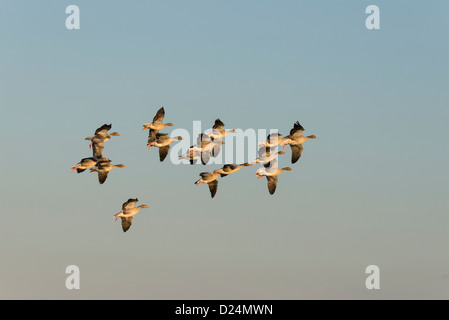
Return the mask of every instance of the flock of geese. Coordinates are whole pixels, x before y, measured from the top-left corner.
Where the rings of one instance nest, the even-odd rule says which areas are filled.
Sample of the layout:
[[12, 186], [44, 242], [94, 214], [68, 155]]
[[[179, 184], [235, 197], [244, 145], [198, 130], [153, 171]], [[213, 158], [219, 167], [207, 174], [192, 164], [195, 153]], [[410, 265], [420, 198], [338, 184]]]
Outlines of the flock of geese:
[[[291, 164], [296, 163], [302, 155], [303, 149], [303, 143], [309, 139], [317, 139], [315, 135], [303, 136], [304, 128], [296, 121], [288, 136], [282, 137], [281, 133], [272, 133], [268, 135], [266, 141], [259, 144], [258, 157], [250, 163], [236, 164], [226, 164], [221, 168], [212, 172], [200, 172], [200, 179], [196, 181], [194, 185], [208, 184], [212, 199], [216, 194], [218, 187], [218, 177], [225, 177], [240, 170], [242, 168], [258, 163], [264, 166], [256, 171], [257, 179], [266, 177], [268, 190], [271, 195], [275, 193], [278, 181], [278, 176], [281, 172], [294, 170], [289, 167], [279, 168], [277, 159], [279, 155], [287, 154], [283, 151], [275, 152], [276, 147], [281, 146], [285, 148], [289, 144], [291, 149]], [[77, 164], [72, 167], [72, 172], [81, 173], [88, 169], [98, 174], [99, 183], [103, 184], [106, 180], [110, 171], [116, 168], [125, 168], [124, 164], [111, 164], [111, 160], [103, 156], [106, 142], [114, 136], [121, 136], [116, 132], [108, 133], [113, 126], [105, 124], [94, 131], [94, 135], [84, 138], [90, 142], [89, 146], [92, 150], [92, 157], [84, 158]], [[211, 132], [199, 134], [196, 144], [190, 147], [187, 152], [179, 157], [179, 159], [187, 159], [193, 165], [200, 159], [202, 164], [206, 165], [212, 157], [217, 157], [220, 152], [225, 136], [231, 133], [236, 133], [236, 130], [224, 130], [225, 125], [220, 119], [216, 119]], [[149, 130], [147, 146], [149, 151], [153, 147], [158, 147], [160, 162], [164, 161], [168, 154], [172, 143], [184, 139], [180, 136], [170, 137], [168, 133], [159, 132], [166, 127], [173, 126], [173, 123], [163, 123], [165, 112], [163, 107], [158, 110], [151, 123], [145, 123], [142, 130]], [[117, 219], [121, 217], [122, 228], [125, 233], [130, 227], [134, 217], [141, 208], [148, 208], [148, 205], [135, 206], [139, 199], [130, 199], [121, 205], [123, 210], [113, 216]]]

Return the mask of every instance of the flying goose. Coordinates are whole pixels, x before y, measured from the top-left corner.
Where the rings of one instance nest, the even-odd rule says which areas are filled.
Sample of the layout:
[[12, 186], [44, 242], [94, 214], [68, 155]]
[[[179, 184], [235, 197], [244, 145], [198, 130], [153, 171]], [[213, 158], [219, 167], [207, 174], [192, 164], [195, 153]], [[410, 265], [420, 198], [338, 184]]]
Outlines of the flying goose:
[[212, 156], [216, 157], [219, 153], [220, 152], [222, 143], [220, 143], [221, 141], [227, 134], [232, 133], [237, 133], [237, 131], [235, 130], [224, 130], [225, 125], [220, 119], [216, 119], [211, 131], [208, 135], [211, 139], [212, 142], [216, 142], [212, 149]]
[[221, 177], [225, 177], [235, 172], [239, 171], [242, 167], [247, 166], [252, 166], [252, 164], [250, 163], [244, 163], [239, 165], [237, 164], [225, 164], [221, 170], [220, 175]]
[[259, 148], [258, 153], [258, 158], [252, 162], [252, 164], [256, 163], [260, 163], [264, 165], [264, 167], [269, 167], [271, 162], [272, 161], [277, 158], [278, 155], [281, 155], [287, 153], [283, 151], [275, 152], [273, 152], [272, 148], [264, 146], [263, 146]]
[[108, 131], [112, 128], [112, 124], [106, 125], [108, 124], [104, 124], [104, 125], [96, 129], [94, 136], [89, 136], [84, 139], [92, 142], [88, 145], [93, 149], [93, 157], [100, 158], [103, 156], [104, 148], [104, 143], [109, 140], [110, 140], [112, 136], [120, 136], [119, 132], [115, 132], [108, 134]]
[[294, 169], [290, 168], [291, 167], [278, 168], [276, 159], [274, 160], [269, 168], [261, 169], [256, 170], [257, 179], [263, 178], [261, 177], [265, 176], [267, 178], [267, 182], [268, 190], [271, 195], [274, 194], [277, 186], [278, 178], [277, 176], [282, 172], [285, 171], [290, 171]]
[[305, 129], [300, 125], [298, 121], [294, 123], [294, 127], [291, 130], [289, 135], [285, 137], [286, 139], [280, 143], [285, 147], [288, 143], [290, 146], [292, 151], [292, 155], [291, 162], [296, 163], [301, 156], [303, 151], [303, 143], [309, 139], [317, 139], [316, 135], [303, 136], [303, 132]]
[[159, 148], [159, 154], [161, 163], [165, 159], [168, 154], [170, 148], [170, 144], [176, 140], [182, 140], [182, 136], [172, 137], [174, 138], [169, 137], [168, 133], [157, 133], [156, 136], [155, 140], [148, 144], [148, 150], [149, 150], [154, 146]]
[[102, 159], [98, 159], [98, 161], [96, 165], [96, 167], [90, 169], [90, 172], [97, 172], [98, 174], [99, 183], [102, 184], [106, 181], [109, 171], [113, 170], [115, 168], [123, 168], [126, 166], [122, 164], [113, 165], [111, 164], [111, 160], [106, 158], [100, 158]]
[[153, 119], [153, 123], [145, 123], [142, 130], [150, 129], [149, 133], [148, 144], [152, 143], [156, 138], [156, 134], [161, 130], [167, 126], [174, 126], [174, 124], [172, 123], [163, 123], [163, 120], [165, 116], [165, 112], [164, 107], [161, 107], [157, 112]]
[[202, 133], [198, 135], [196, 147], [200, 149], [201, 153], [201, 161], [203, 165], [207, 164], [210, 158], [211, 152], [212, 149], [217, 145], [226, 144], [220, 139], [216, 139], [212, 141], [207, 134], [203, 133]]
[[208, 184], [211, 195], [211, 198], [215, 198], [214, 197], [217, 191], [218, 186], [218, 182], [217, 179], [221, 172], [223, 171], [220, 169], [218, 170], [213, 171], [215, 172], [203, 172], [199, 174], [201, 178], [197, 181], [194, 184], [198, 186], [199, 184], [204, 183]]
[[76, 169], [77, 173], [79, 173], [84, 172], [85, 170], [90, 168], [96, 165], [98, 161], [98, 158], [94, 157], [90, 157], [88, 158], [83, 158], [77, 165], [73, 166], [72, 167], [72, 171], [73, 173]]
[[135, 205], [138, 201], [137, 197], [136, 199], [130, 199], [124, 203], [123, 203], [122, 207], [122, 211], [121, 211], [113, 216], [117, 219], [115, 219], [116, 222], [118, 218], [121, 218], [121, 223], [123, 231], [124, 232], [125, 232], [130, 228], [133, 221], [134, 216], [138, 213], [141, 208], [149, 208], [149, 206], [147, 205], [141, 205], [137, 207]]

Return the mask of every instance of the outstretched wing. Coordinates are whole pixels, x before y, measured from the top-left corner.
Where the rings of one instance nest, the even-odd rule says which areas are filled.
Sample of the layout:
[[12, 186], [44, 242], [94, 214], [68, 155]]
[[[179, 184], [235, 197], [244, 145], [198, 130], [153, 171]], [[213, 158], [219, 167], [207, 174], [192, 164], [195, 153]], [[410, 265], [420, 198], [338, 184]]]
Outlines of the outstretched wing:
[[296, 163], [301, 156], [302, 154], [303, 149], [303, 145], [301, 144], [295, 145], [291, 145], [290, 143], [290, 145], [292, 152], [292, 157], [291, 159], [292, 163]]
[[158, 130], [155, 130], [150, 128], [149, 133], [148, 140], [148, 144], [149, 144], [154, 141], [156, 140], [156, 136], [158, 132]]
[[92, 144], [93, 156], [93, 157], [97, 158], [101, 158], [104, 152], [104, 141], [100, 141], [102, 142], [95, 142]]
[[110, 123], [109, 125], [105, 124], [100, 127], [96, 129], [95, 134], [96, 135], [102, 136], [106, 136], [108, 131], [112, 128], [112, 126]]
[[158, 122], [162, 122], [162, 120], [163, 120], [165, 116], [165, 112], [164, 107], [161, 107], [157, 112], [154, 118], [153, 119], [153, 123]]
[[121, 221], [123, 232], [125, 232], [131, 227], [133, 220], [134, 216], [129, 216], [131, 217], [121, 217]]
[[210, 151], [206, 150], [208, 151], [202, 152], [201, 153], [201, 161], [203, 165], [206, 165], [210, 159]]
[[161, 147], [159, 149], [160, 162], [164, 161], [164, 160], [168, 154], [169, 152], [170, 147], [168, 144], [167, 146]]
[[124, 204], [123, 202], [122, 209], [123, 210], [130, 209], [135, 207], [135, 203], [139, 201], [138, 200], [136, 197], [135, 199], [131, 198], [129, 199]]
[[217, 180], [213, 180], [213, 181], [208, 183], [209, 189], [211, 194], [211, 198], [215, 198], [214, 197], [217, 191], [218, 186], [218, 182]]
[[220, 119], [216, 119], [214, 124], [212, 128], [212, 129], [223, 130], [223, 128], [225, 125]]
[[294, 136], [292, 135], [302, 135], [302, 133], [305, 129], [300, 125], [298, 121], [294, 123], [294, 127], [291, 129], [290, 134], [290, 135]]
[[277, 176], [266, 176], [267, 180], [267, 183], [269, 192], [271, 195], [274, 194], [277, 186], [278, 178]]
[[212, 156], [215, 157], [218, 155], [221, 150], [221, 146], [222, 146], [221, 140], [218, 140], [218, 142], [214, 141], [214, 139], [212, 139], [214, 142], [215, 143], [212, 149]]
[[106, 181], [108, 175], [108, 171], [98, 171], [98, 175], [99, 183], [102, 184]]

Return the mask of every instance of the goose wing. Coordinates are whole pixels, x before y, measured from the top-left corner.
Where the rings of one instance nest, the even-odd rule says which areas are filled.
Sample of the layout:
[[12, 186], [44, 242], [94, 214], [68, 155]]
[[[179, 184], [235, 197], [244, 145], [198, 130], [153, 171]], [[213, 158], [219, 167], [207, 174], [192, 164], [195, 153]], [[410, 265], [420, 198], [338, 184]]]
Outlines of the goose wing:
[[104, 152], [104, 141], [100, 141], [98, 142], [94, 142], [92, 143], [93, 157], [97, 158], [101, 158]]
[[99, 183], [102, 184], [106, 181], [108, 175], [108, 171], [105, 171], [101, 170], [103, 171], [98, 171], [98, 175]]
[[158, 130], [152, 129], [151, 128], [149, 129], [148, 144], [150, 144], [152, 142], [156, 140], [156, 135], [157, 137]]
[[125, 232], [131, 227], [133, 220], [134, 216], [126, 217], [121, 216], [121, 221], [123, 232]]
[[212, 128], [212, 129], [221, 130], [219, 131], [223, 130], [223, 129], [225, 125], [220, 119], [216, 119], [214, 124]]
[[123, 202], [122, 209], [123, 210], [130, 209], [135, 207], [135, 203], [139, 201], [138, 200], [136, 197], [135, 199], [132, 198], [128, 199], [124, 204]]
[[167, 146], [161, 147], [159, 148], [159, 152], [160, 162], [164, 161], [164, 160], [167, 156], [169, 152], [170, 147], [168, 144]]
[[105, 124], [100, 127], [96, 129], [95, 134], [95, 135], [102, 136], [106, 136], [108, 131], [112, 128], [112, 126], [110, 123], [109, 125]]
[[210, 151], [204, 151], [206, 152], [201, 152], [201, 161], [203, 165], [206, 165], [210, 159]]
[[266, 176], [267, 180], [267, 184], [269, 192], [271, 195], [274, 194], [277, 186], [278, 178], [277, 176]]
[[153, 123], [157, 122], [161, 122], [161, 124], [165, 116], [165, 112], [164, 107], [161, 107], [157, 112], [154, 118], [153, 119]]
[[293, 136], [299, 136], [303, 134], [301, 133], [305, 130], [299, 123], [299, 121], [296, 121], [294, 124], [293, 128], [290, 131], [290, 135]]
[[214, 197], [217, 191], [218, 187], [218, 179], [217, 181], [216, 179], [208, 183], [209, 189], [211, 194], [211, 198], [215, 198]]
[[290, 143], [290, 145], [292, 152], [292, 157], [291, 159], [292, 163], [296, 163], [301, 156], [302, 154], [303, 149], [303, 145], [302, 144], [292, 145]]

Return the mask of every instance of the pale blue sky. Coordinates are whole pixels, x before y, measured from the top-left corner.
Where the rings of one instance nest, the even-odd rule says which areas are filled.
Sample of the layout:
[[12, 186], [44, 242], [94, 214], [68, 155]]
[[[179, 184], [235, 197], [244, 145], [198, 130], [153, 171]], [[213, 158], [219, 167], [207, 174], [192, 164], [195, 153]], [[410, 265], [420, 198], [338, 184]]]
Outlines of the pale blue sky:
[[[0, 227], [0, 298], [121, 299], [125, 298], [164, 299], [440, 298], [449, 299], [448, 214], [448, 176], [449, 26], [447, 1], [188, 1], [1, 1], [0, 6], [0, 135], [2, 142], [0, 185], [3, 218]], [[218, 166], [175, 166], [168, 162], [160, 163], [154, 150], [147, 152], [142, 123], [150, 122], [159, 106], [166, 106], [166, 120], [181, 128], [191, 128], [193, 119], [211, 125], [218, 116], [230, 128], [275, 128], [286, 134], [297, 119], [317, 140], [305, 142], [303, 157], [294, 165], [289, 164], [290, 152], [280, 160], [280, 166], [290, 165], [294, 171], [281, 174], [276, 194], [269, 196], [265, 180], [256, 180], [255, 168], [245, 168], [233, 176], [220, 180], [216, 197], [211, 200], [206, 185], [194, 186], [199, 172], [213, 170]], [[84, 138], [106, 122], [122, 135], [107, 142], [105, 155], [127, 167], [113, 171], [104, 185], [99, 185], [94, 174], [73, 174], [69, 168], [91, 152]], [[112, 216], [130, 196], [151, 207], [135, 218], [132, 228], [124, 235]], [[65, 267], [72, 264], [81, 267], [81, 290], [72, 292], [65, 288]], [[376, 292], [365, 289], [365, 267], [372, 264], [381, 267], [381, 289]], [[365, 7], [377, 3], [381, 16], [381, 30], [370, 31], [365, 28]], [[81, 10], [81, 30], [65, 29], [65, 7], [76, 3]]]

